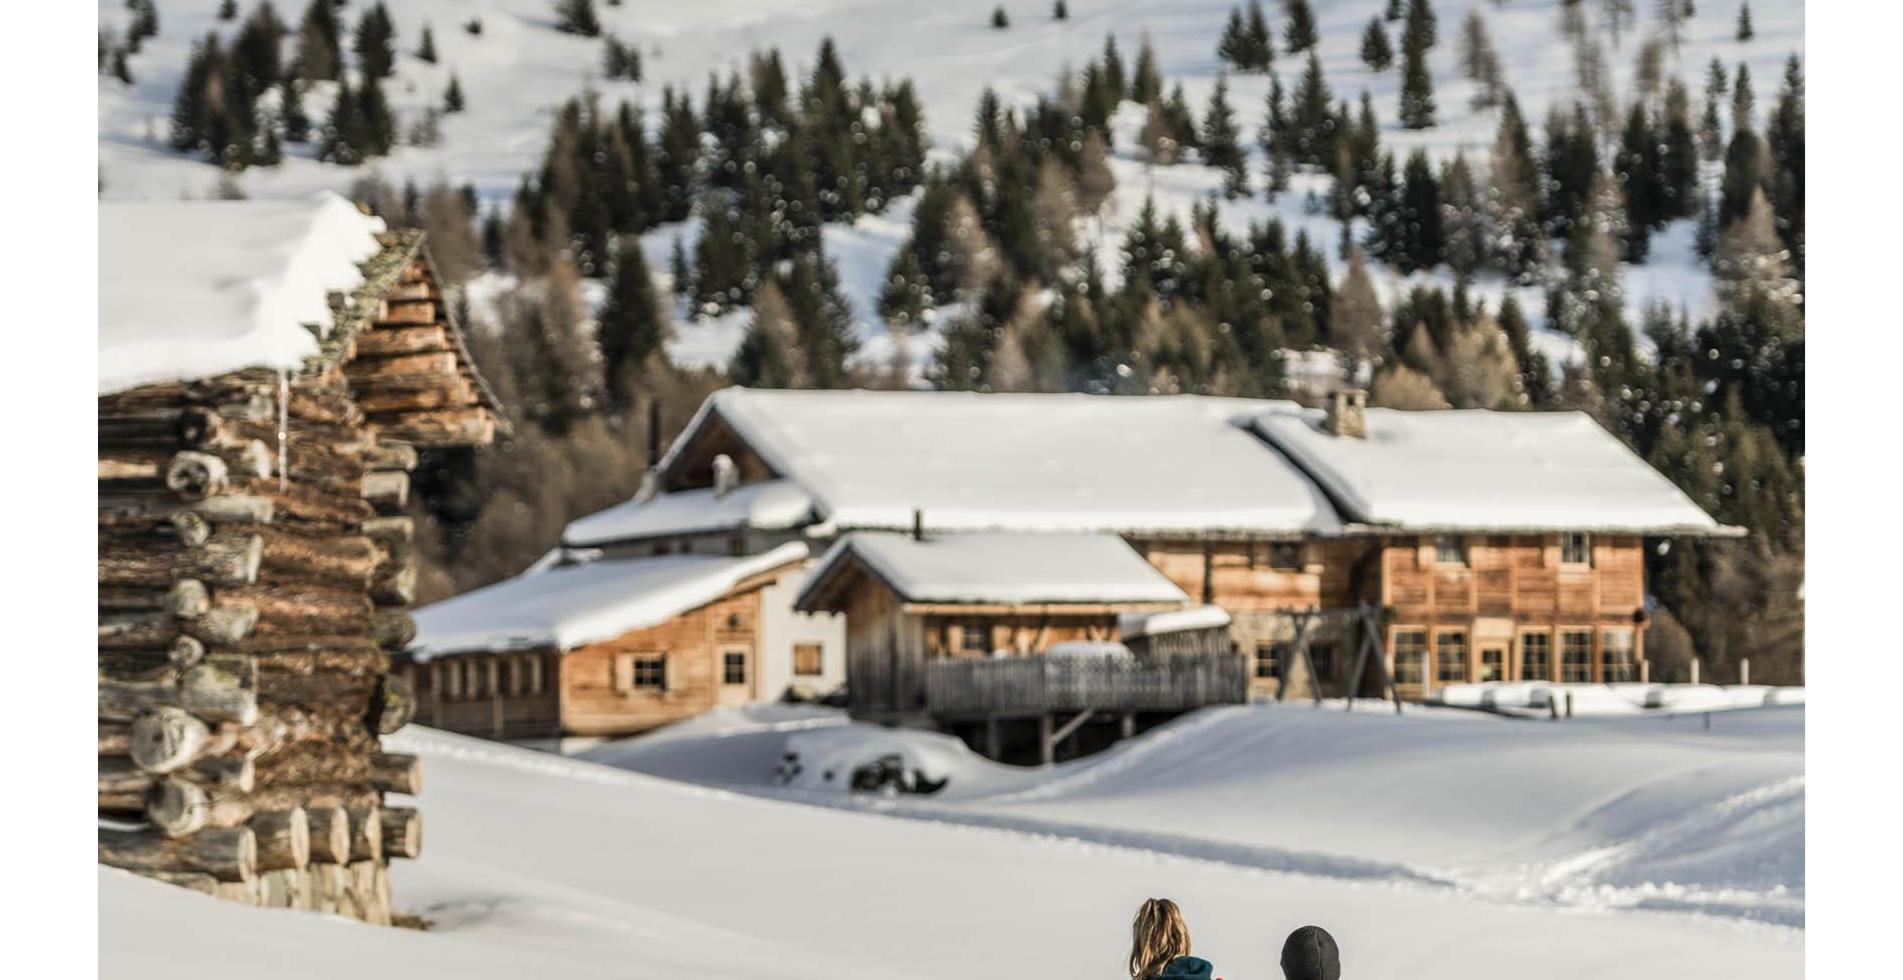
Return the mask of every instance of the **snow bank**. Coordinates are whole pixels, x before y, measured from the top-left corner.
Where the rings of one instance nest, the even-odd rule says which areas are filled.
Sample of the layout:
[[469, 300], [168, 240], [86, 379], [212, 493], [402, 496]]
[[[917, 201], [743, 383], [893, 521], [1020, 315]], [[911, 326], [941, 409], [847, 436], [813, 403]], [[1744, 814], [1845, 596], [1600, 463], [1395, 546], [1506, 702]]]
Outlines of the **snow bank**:
[[318, 339], [332, 327], [330, 292], [352, 290], [363, 282], [359, 264], [380, 250], [375, 235], [385, 229], [381, 219], [366, 216], [339, 195], [326, 193], [288, 201], [197, 201], [154, 203], [102, 202], [99, 207], [99, 390], [102, 394], [162, 381], [207, 377], [249, 367], [294, 369], [318, 349]]
[[796, 790], [816, 790], [831, 793], [851, 793], [853, 771], [889, 757], [896, 757], [903, 770], [933, 784], [951, 784], [995, 766], [952, 736], [920, 730], [875, 728], [867, 726], [837, 726], [796, 731], [784, 737], [783, 758], [790, 764], [776, 773], [779, 784]]
[[1556, 706], [1562, 713], [1570, 709], [1574, 717], [1631, 715], [1647, 713], [1685, 713], [1804, 703], [1804, 689], [1748, 685], [1614, 683], [1608, 684], [1534, 682], [1456, 683], [1439, 687], [1432, 693], [1433, 702], [1453, 707], [1476, 708], [1542, 716], [1549, 715]]
[[1116, 603], [1133, 602], [1188, 603], [1187, 595], [1115, 534], [1015, 534], [981, 533], [935, 534], [921, 540], [899, 533], [861, 531], [843, 535], [822, 558], [794, 605], [798, 609], [834, 571], [856, 558], [908, 602], [1029, 604], [1034, 603]]
[[1582, 412], [1541, 413], [1464, 410], [1424, 412], [1366, 409], [1366, 438], [1338, 437], [1322, 431], [1320, 411], [1274, 410], [1255, 415], [1254, 428], [1324, 484], [1355, 521], [1422, 529], [1532, 530], [1558, 528], [1651, 533], [1715, 532], [1719, 526], [1675, 486]]
[[419, 662], [458, 652], [545, 648], [565, 650], [656, 624], [720, 598], [745, 578], [802, 560], [809, 554], [804, 543], [790, 542], [763, 554], [737, 558], [703, 555], [675, 555], [636, 559], [595, 561], [557, 567], [511, 579], [416, 610], [417, 634], [410, 651]]
[[745, 528], [779, 530], [798, 526], [810, 519], [813, 500], [795, 484], [784, 480], [770, 480], [741, 486], [720, 497], [711, 488], [662, 494], [647, 500], [637, 498], [571, 522], [564, 531], [563, 542], [575, 547], [664, 536], [707, 533]]
[[1114, 397], [1073, 394], [982, 394], [967, 392], [785, 391], [727, 388], [713, 395], [661, 465], [665, 469], [698, 428], [716, 415], [730, 425], [775, 471], [811, 493], [823, 519], [842, 529], [910, 529], [914, 510], [920, 510], [932, 530], [1139, 531], [1151, 530], [1333, 531], [1339, 524], [1320, 490], [1243, 428], [1249, 416], [1291, 403], [1193, 396]]

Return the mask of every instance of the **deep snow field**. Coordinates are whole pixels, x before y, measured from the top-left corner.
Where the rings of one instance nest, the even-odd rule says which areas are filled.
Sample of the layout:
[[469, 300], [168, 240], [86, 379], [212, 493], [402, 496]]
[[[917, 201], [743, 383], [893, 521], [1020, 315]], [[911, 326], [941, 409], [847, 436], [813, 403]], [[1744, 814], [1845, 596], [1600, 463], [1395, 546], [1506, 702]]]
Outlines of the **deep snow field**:
[[[1040, 770], [997, 767], [936, 736], [866, 729], [827, 709], [770, 706], [725, 710], [649, 736], [596, 746], [588, 756], [698, 784], [412, 727], [389, 742], [425, 757], [425, 854], [396, 868], [396, 906], [434, 921], [430, 932], [372, 928], [307, 914], [246, 908], [101, 869], [102, 976], [201, 977], [211, 971], [293, 978], [400, 974], [464, 978], [693, 976], [779, 978], [831, 977], [1116, 976], [1132, 909], [1151, 895], [1181, 902], [1203, 954], [1227, 977], [1272, 977], [1282, 935], [1299, 924], [1323, 923], [1341, 940], [1348, 976], [1416, 978], [1791, 977], [1803, 969], [1803, 707], [1716, 712], [1709, 732], [1695, 715], [1536, 723], [1435, 708], [1393, 713], [1265, 704], [1199, 712], [1091, 758]], [[887, 750], [886, 739], [954, 777], [935, 797], [853, 797], [823, 780], [822, 766]], [[790, 740], [813, 765], [788, 787], [774, 773]], [[190, 934], [223, 936], [215, 964]]]
[[[566, 99], [592, 88], [609, 107], [623, 99], [646, 105], [652, 126], [665, 84], [703, 98], [709, 72], [741, 68], [750, 50], [779, 46], [791, 75], [805, 75], [821, 38], [832, 37], [851, 76], [915, 81], [938, 159], [969, 144], [972, 113], [985, 85], [1014, 106], [1055, 91], [1058, 75], [1101, 55], [1105, 34], [1115, 34], [1128, 67], [1145, 35], [1152, 41], [1167, 86], [1179, 82], [1200, 118], [1222, 67], [1215, 48], [1233, 0], [1072, 0], [1068, 21], [1053, 21], [1047, 0], [707, 0], [693, 3], [596, 3], [605, 32], [641, 46], [646, 77], [642, 83], [602, 79], [602, 41], [557, 33], [550, 0], [387, 0], [397, 31], [397, 74], [384, 88], [402, 120], [438, 103], [452, 73], [459, 77], [469, 109], [443, 118], [439, 147], [406, 147], [363, 168], [317, 163], [309, 146], [292, 146], [287, 164], [245, 172], [239, 183], [254, 198], [339, 190], [372, 172], [390, 181], [471, 183], [490, 206], [505, 202], [523, 174], [538, 170], [552, 113]], [[1410, 133], [1396, 124], [1400, 71], [1370, 72], [1359, 58], [1361, 31], [1384, 0], [1314, 0], [1324, 72], [1334, 96], [1354, 102], [1366, 88], [1383, 124], [1382, 141], [1399, 159], [1416, 146], [1441, 159], [1462, 151], [1482, 162], [1498, 127], [1496, 113], [1467, 107], [1473, 87], [1458, 71], [1458, 38], [1468, 9], [1480, 9], [1527, 122], [1540, 127], [1550, 106], [1570, 104], [1575, 92], [1573, 57], [1561, 30], [1560, 0], [1435, 0], [1440, 43], [1428, 53], [1439, 111], [1437, 127]], [[106, 197], [162, 199], [210, 196], [218, 171], [166, 149], [167, 116], [192, 43], [216, 27], [217, 0], [161, 0], [161, 33], [130, 59], [134, 85], [99, 78], [99, 175]], [[1738, 0], [1706, 0], [1685, 26], [1682, 45], [1666, 56], [1666, 75], [1683, 79], [1698, 107], [1708, 61], [1749, 65], [1761, 114], [1772, 106], [1786, 57], [1803, 53], [1803, 0], [1753, 0], [1754, 40], [1735, 41]], [[900, 355], [916, 368], [929, 361], [937, 334], [888, 334], [875, 311], [889, 258], [910, 233], [910, 198], [850, 226], [828, 225], [825, 242], [859, 315], [862, 363], [883, 368]], [[1129, 102], [1117, 121], [1116, 193], [1103, 219], [1084, 230], [1111, 257], [1149, 195], [1161, 212], [1186, 218], [1192, 205], [1220, 190], [1220, 172], [1194, 164], [1150, 168], [1137, 155], [1142, 109]], [[1220, 203], [1222, 221], [1237, 229], [1272, 215], [1308, 235], [1339, 269], [1336, 223], [1309, 206], [1328, 192], [1329, 178], [1302, 174], [1272, 203], [1261, 194], [1263, 156], [1256, 140], [1269, 79], [1256, 73], [1230, 77], [1230, 96], [1256, 178], [1253, 197]], [[1650, 261], [1623, 276], [1628, 306], [1636, 312], [1656, 300], [1700, 318], [1713, 308], [1710, 273], [1694, 252], [1693, 222], [1686, 219], [1654, 236]], [[725, 366], [750, 314], [741, 309], [718, 319], [682, 322], [668, 350], [678, 363]], [[1630, 94], [1638, 48], [1655, 26], [1652, 3], [1636, 3], [1634, 27], [1601, 42], [1615, 94]], [[655, 229], [642, 237], [649, 263], [663, 278], [674, 239], [694, 245], [698, 221]], [[1262, 3], [1277, 38], [1276, 72], [1291, 93], [1306, 61], [1282, 50], [1283, 13], [1276, 0]], [[1445, 268], [1404, 278], [1376, 267], [1376, 286], [1386, 300], [1415, 284], [1453, 282]], [[1578, 346], [1566, 336], [1541, 330], [1534, 340], [1556, 362], [1576, 359]], [[425, 22], [432, 27], [440, 59], [428, 65], [409, 54]], [[102, 26], [121, 31], [127, 15], [121, 0], [98, 0]], [[1509, 287], [1497, 277], [1482, 277], [1473, 292], [1495, 305]], [[1539, 290], [1523, 289], [1520, 303], [1537, 328], [1544, 319]], [[308, 96], [308, 112], [321, 123], [332, 93], [323, 85]], [[991, 30], [989, 12], [1001, 4], [1012, 17], [1009, 31]], [[279, 14], [295, 25], [304, 0], [278, 0]], [[341, 10], [352, 26], [365, 4], [357, 0]], [[473, 17], [483, 22], [480, 38], [459, 27]], [[1599, 3], [1588, 3], [1588, 22], [1599, 27]]]

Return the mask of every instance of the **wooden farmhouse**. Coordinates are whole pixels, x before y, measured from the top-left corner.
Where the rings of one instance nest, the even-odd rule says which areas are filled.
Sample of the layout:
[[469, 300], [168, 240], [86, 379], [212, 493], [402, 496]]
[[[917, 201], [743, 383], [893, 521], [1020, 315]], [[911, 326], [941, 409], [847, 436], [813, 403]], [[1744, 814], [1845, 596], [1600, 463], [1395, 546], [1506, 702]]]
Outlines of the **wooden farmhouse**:
[[421, 232], [392, 231], [335, 195], [288, 201], [100, 204], [98, 680], [99, 856], [101, 863], [253, 904], [318, 910], [385, 924], [390, 920], [388, 861], [420, 853], [417, 759], [383, 750], [379, 739], [408, 722], [416, 706], [403, 682], [389, 674], [390, 652], [408, 643], [417, 568], [404, 503], [419, 450], [481, 447], [503, 426], [446, 307]]
[[[951, 697], [949, 682], [933, 686], [932, 665], [986, 648], [1023, 656], [1046, 648], [1011, 605], [974, 603], [957, 616], [875, 572], [874, 542], [917, 536], [927, 551], [961, 535], [1023, 536], [1024, 547], [1064, 548], [1065, 534], [1116, 538], [1182, 592], [1181, 610], [1124, 615], [1119, 637], [1140, 663], [1215, 650], [1243, 660], [1248, 696], [1431, 696], [1440, 685], [1497, 680], [1608, 682], [1646, 677], [1644, 556], [1650, 540], [1738, 533], [1720, 525], [1583, 413], [1407, 412], [1366, 408], [1359, 390], [1335, 391], [1324, 410], [1277, 401], [1187, 396], [732, 390], [715, 392], [655, 466], [636, 499], [571, 525], [565, 547], [656, 555], [683, 551], [738, 554], [794, 539], [833, 549], [792, 600], [794, 613], [840, 621], [849, 699], [856, 716], [947, 727], [963, 723], [937, 699]], [[1026, 553], [1016, 542], [979, 561], [1002, 583]], [[988, 657], [984, 666], [946, 667], [972, 673], [1021, 669]], [[1087, 724], [1117, 720], [1109, 707]], [[1215, 607], [1202, 621], [1188, 607]]]
[[427, 725], [491, 738], [537, 742], [638, 733], [718, 707], [768, 699], [761, 668], [764, 591], [799, 573], [808, 553], [805, 545], [794, 541], [760, 554], [735, 557], [693, 554], [585, 560], [538, 569], [418, 610], [416, 637], [400, 671], [416, 695], [419, 721]]

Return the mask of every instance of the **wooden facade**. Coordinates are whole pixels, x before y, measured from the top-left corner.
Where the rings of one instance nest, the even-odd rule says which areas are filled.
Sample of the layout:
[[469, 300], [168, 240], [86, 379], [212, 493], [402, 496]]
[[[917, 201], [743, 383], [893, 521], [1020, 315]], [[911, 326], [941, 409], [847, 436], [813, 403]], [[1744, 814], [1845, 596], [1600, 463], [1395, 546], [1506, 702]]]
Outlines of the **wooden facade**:
[[408, 643], [417, 566], [409, 518], [402, 514], [418, 449], [485, 445], [502, 425], [449, 317], [419, 231], [383, 235], [354, 293], [333, 304], [335, 320], [312, 357], [297, 371], [250, 369], [117, 391], [98, 398], [99, 485], [99, 862], [213, 894], [263, 906], [309, 909], [386, 924], [391, 920], [388, 862], [420, 853], [419, 811], [387, 797], [417, 795], [421, 775], [415, 758], [382, 752], [378, 739], [410, 721], [415, 705], [402, 680], [389, 674], [390, 652]]
[[569, 649], [466, 651], [403, 664], [399, 669], [416, 691], [420, 723], [488, 738], [515, 740], [618, 736], [643, 732], [720, 707], [763, 699], [761, 627], [763, 590], [798, 568], [793, 564], [746, 578], [720, 599], [680, 613], [659, 624], [631, 630], [615, 637]]

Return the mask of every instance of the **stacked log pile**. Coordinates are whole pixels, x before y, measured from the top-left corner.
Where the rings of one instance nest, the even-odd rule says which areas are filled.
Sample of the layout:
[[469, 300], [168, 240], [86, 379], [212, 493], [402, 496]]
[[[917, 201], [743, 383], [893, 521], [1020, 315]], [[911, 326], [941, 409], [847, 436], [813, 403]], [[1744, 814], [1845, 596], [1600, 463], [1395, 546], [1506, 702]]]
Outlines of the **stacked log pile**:
[[[389, 673], [390, 653], [411, 641], [416, 566], [410, 520], [402, 515], [417, 446], [481, 444], [494, 436], [497, 420], [454, 327], [440, 316], [440, 295], [417, 235], [398, 233], [365, 267], [366, 283], [342, 308], [321, 352], [296, 373], [254, 370], [115, 393], [99, 398], [99, 860], [104, 863], [252, 904], [333, 912], [387, 925], [390, 919], [388, 860], [418, 856], [420, 816], [402, 800], [421, 790], [416, 758], [382, 751], [379, 738], [409, 722], [415, 706], [402, 680]], [[420, 321], [443, 337], [427, 365], [365, 339], [417, 330]]]

